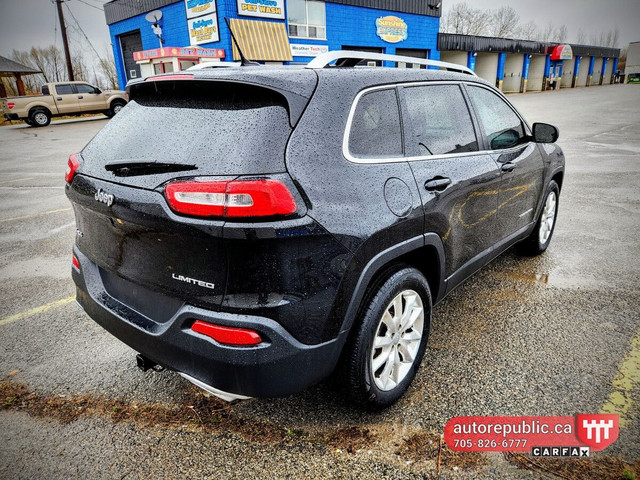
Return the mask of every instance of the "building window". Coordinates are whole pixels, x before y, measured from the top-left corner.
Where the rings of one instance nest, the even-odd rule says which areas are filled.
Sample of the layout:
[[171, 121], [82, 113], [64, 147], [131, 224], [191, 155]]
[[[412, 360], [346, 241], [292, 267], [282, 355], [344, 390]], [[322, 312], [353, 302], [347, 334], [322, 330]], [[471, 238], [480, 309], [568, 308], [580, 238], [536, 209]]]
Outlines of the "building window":
[[313, 0], [287, 0], [288, 26], [290, 37], [297, 37], [321, 39], [326, 39], [326, 23], [325, 2]]
[[174, 71], [174, 67], [172, 62], [163, 62], [161, 63], [155, 63], [154, 66], [154, 73], [156, 74], [169, 73]]

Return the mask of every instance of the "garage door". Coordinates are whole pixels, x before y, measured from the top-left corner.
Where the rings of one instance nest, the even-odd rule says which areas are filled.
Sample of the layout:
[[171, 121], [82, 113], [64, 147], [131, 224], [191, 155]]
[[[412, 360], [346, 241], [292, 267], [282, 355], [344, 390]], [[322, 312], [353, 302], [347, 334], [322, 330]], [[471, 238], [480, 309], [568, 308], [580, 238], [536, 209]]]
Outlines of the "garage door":
[[440, 59], [441, 61], [455, 64], [465, 66], [467, 66], [467, 59], [468, 55], [467, 52], [457, 51], [440, 51]]
[[546, 57], [545, 55], [533, 55], [530, 62], [529, 74], [527, 86], [527, 91], [541, 91], [543, 86], [544, 76], [544, 69]]
[[476, 66], [475, 71], [478, 76], [488, 81], [493, 85], [495, 85], [497, 72], [498, 60], [498, 54], [492, 53], [478, 53], [476, 60]]
[[611, 79], [613, 64], [613, 60], [614, 59], [610, 58], [607, 61], [607, 63], [604, 74], [603, 80], [603, 84], [609, 84], [611, 83]]
[[141, 76], [140, 67], [135, 61], [133, 57], [133, 53], [139, 51], [143, 51], [140, 30], [124, 34], [119, 36], [120, 43], [127, 81]]
[[579, 71], [576, 87], [585, 87], [587, 80], [590, 61], [591, 57], [587, 56], [583, 56], [580, 62]]
[[602, 57], [596, 57], [593, 71], [592, 82], [591, 80], [591, 85], [599, 85], [600, 83], [601, 78], [602, 62]]
[[563, 70], [562, 77], [561, 88], [566, 88], [571, 87], [573, 78], [575, 62], [575, 60], [573, 59], [563, 61]]
[[503, 83], [503, 92], [510, 93], [515, 93], [520, 91], [522, 70], [524, 58], [524, 54], [507, 54], [506, 56]]

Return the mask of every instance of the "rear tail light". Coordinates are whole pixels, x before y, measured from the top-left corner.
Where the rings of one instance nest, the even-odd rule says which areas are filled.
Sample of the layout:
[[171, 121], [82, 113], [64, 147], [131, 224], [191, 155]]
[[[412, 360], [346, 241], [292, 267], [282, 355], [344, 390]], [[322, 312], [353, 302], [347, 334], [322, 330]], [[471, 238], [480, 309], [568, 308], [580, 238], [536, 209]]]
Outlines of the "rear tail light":
[[65, 180], [68, 184], [71, 182], [77, 169], [80, 165], [77, 154], [73, 154], [69, 156], [68, 162], [67, 169], [65, 173]]
[[80, 266], [79, 261], [75, 254], [73, 254], [72, 257], [72, 261], [73, 267], [79, 270], [80, 270]]
[[208, 182], [175, 182], [165, 186], [165, 195], [170, 206], [175, 212], [194, 216], [234, 218], [241, 217], [262, 217], [293, 214], [296, 210], [296, 204], [290, 191], [283, 183], [273, 180], [262, 179], [256, 180], [218, 181]]
[[228, 345], [245, 346], [249, 346], [256, 345], [262, 342], [262, 339], [256, 331], [248, 329], [221, 326], [208, 323], [198, 320], [196, 320], [190, 330], [205, 335], [215, 340], [220, 343]]
[[15, 103], [13, 102], [8, 102], [7, 105], [10, 110], [14, 108], [15, 107]]

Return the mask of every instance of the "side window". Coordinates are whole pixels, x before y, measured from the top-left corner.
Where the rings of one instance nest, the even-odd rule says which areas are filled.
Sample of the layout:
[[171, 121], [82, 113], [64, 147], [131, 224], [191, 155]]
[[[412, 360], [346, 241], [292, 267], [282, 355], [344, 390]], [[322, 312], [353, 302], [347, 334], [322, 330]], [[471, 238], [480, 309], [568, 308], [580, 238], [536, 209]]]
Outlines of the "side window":
[[469, 86], [468, 91], [481, 124], [483, 125], [490, 149], [497, 150], [510, 148], [525, 142], [527, 138], [525, 132], [522, 122], [518, 116], [503, 99], [487, 89], [479, 87]]
[[359, 100], [355, 110], [349, 135], [349, 151], [354, 157], [367, 158], [401, 157], [403, 153], [402, 138], [399, 111], [395, 88], [365, 93]]
[[409, 142], [418, 147], [421, 155], [437, 155], [477, 151], [478, 144], [470, 114], [459, 86], [455, 85], [433, 85], [427, 86], [408, 87], [403, 90], [406, 101], [410, 122]]
[[76, 84], [77, 93], [82, 94], [87, 93], [87, 94], [91, 93], [91, 94], [95, 92], [95, 87], [91, 86], [87, 84]]
[[44, 95], [48, 95], [50, 94], [49, 87], [48, 85], [43, 85], [41, 89], [42, 94]]
[[73, 89], [71, 84], [60, 84], [55, 86], [56, 91], [58, 95], [73, 94]]

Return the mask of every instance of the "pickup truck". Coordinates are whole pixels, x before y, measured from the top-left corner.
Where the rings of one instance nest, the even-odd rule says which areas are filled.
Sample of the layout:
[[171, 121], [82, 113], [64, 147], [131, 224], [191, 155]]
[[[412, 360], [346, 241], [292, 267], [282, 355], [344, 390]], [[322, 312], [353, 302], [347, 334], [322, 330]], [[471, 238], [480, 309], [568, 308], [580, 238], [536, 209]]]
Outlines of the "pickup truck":
[[56, 116], [79, 115], [94, 113], [103, 113], [110, 118], [118, 113], [126, 104], [128, 100], [126, 92], [119, 90], [109, 90], [103, 91], [96, 87], [82, 81], [68, 81], [44, 84], [41, 88], [41, 95], [24, 96], [3, 98], [2, 103], [4, 118], [8, 120], [22, 120], [29, 125], [35, 127], [43, 127], [49, 125], [51, 118]]

